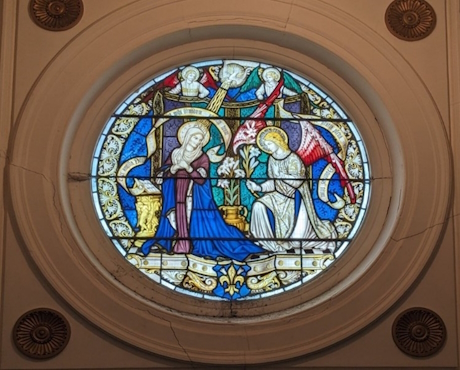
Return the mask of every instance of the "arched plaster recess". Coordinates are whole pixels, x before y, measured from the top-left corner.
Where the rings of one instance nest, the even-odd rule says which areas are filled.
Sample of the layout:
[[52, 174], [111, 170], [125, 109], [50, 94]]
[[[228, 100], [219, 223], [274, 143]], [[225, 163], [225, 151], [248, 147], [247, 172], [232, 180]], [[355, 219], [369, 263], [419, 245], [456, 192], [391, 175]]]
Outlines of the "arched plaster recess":
[[[140, 1], [102, 20], [80, 34], [50, 63], [31, 93], [21, 112], [15, 136], [9, 180], [17, 225], [36, 263], [53, 287], [81, 314], [107, 332], [139, 348], [180, 359], [212, 363], [257, 363], [287, 359], [324, 348], [358, 331], [381, 314], [402, 295], [422, 270], [441, 235], [450, 197], [450, 179], [449, 155], [442, 124], [430, 96], [410, 66], [383, 40], [354, 19], [319, 1], [295, 4], [289, 12], [281, 2], [272, 2], [280, 7], [251, 8], [247, 1], [228, 4], [196, 0], [187, 2], [187, 13], [177, 12], [177, 3]], [[324, 277], [302, 289], [251, 304], [199, 302], [170, 293], [139, 274], [118, 255], [96, 222], [87, 181], [82, 181], [88, 172], [91, 154], [102, 125], [118, 103], [146, 79], [171, 67], [202, 58], [241, 57], [263, 59], [287, 67], [312, 78], [341, 102], [355, 120], [367, 144], [374, 177], [372, 205], [362, 231], [351, 248]], [[432, 173], [432, 181], [426, 182], [425, 171]]]

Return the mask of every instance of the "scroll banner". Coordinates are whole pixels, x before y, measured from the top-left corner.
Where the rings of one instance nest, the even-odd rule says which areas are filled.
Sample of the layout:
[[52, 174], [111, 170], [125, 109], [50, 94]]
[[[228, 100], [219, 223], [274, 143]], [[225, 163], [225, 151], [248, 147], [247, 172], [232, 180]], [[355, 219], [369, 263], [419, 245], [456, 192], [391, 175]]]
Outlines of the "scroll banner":
[[[217, 118], [217, 114], [206, 109], [190, 107], [183, 107], [168, 111], [165, 115], [166, 117], [161, 118], [154, 122], [152, 130], [148, 134], [146, 138], [147, 148], [147, 156], [138, 157], [132, 158], [122, 164], [119, 169], [117, 175], [117, 181], [126, 191], [134, 195], [127, 185], [126, 180], [128, 174], [132, 169], [145, 163], [155, 152], [157, 148], [156, 146], [155, 131], [171, 118], [186, 117], [206, 118], [217, 128], [222, 137], [224, 146], [226, 151], [230, 143], [232, 136], [231, 131], [227, 124], [224, 120]], [[218, 162], [222, 160], [225, 154], [221, 155], [216, 154], [221, 147], [221, 145], [208, 149], [207, 154], [211, 162]]]
[[326, 203], [330, 206], [335, 209], [342, 209], [345, 205], [345, 201], [340, 197], [336, 193], [334, 195], [337, 201], [333, 203], [329, 201], [328, 192], [328, 188], [330, 179], [331, 179], [335, 172], [335, 170], [331, 164], [328, 164], [324, 169], [320, 177], [318, 184], [318, 196], [322, 201]]

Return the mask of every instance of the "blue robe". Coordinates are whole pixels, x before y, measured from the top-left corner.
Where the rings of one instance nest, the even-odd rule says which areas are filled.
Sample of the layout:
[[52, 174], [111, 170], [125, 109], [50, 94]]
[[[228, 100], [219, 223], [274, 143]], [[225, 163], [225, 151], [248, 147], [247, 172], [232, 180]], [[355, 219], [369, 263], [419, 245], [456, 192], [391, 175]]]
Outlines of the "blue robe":
[[[194, 183], [192, 190], [192, 208], [189, 229], [189, 234], [192, 245], [192, 249], [191, 254], [202, 257], [208, 257], [214, 259], [219, 257], [233, 259], [239, 261], [243, 261], [250, 255], [265, 252], [265, 250], [248, 240], [239, 229], [226, 223], [223, 218], [212, 196], [212, 192], [210, 180], [206, 179], [203, 184]], [[159, 225], [154, 238], [145, 242], [142, 247], [142, 251], [146, 256], [155, 244], [159, 245], [169, 252], [173, 252], [173, 241], [176, 231], [171, 225], [167, 216], [170, 211], [175, 208], [176, 201], [175, 186], [175, 177], [169, 177], [164, 179], [162, 188], [163, 200], [162, 210]]]

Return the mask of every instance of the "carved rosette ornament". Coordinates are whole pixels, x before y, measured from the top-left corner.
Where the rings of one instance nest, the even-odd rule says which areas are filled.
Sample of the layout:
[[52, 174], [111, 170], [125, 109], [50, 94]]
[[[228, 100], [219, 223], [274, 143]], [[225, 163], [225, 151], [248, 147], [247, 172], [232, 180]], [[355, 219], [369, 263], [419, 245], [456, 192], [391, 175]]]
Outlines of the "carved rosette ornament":
[[437, 352], [444, 344], [446, 337], [446, 329], [442, 320], [437, 314], [430, 310], [425, 308], [412, 308], [401, 313], [395, 320], [393, 324], [393, 339], [395, 343], [401, 351], [409, 355], [417, 357], [422, 357], [429, 356]]
[[36, 359], [45, 359], [53, 357], [59, 354], [66, 346], [70, 338], [70, 327], [66, 319], [59, 313], [51, 309], [42, 308], [29, 311], [19, 318], [15, 325], [13, 332], [13, 340], [18, 350], [28, 357]]
[[47, 30], [56, 31], [62, 31], [71, 28], [77, 24], [81, 18], [83, 13], [83, 5], [82, 0], [30, 0], [30, 13], [32, 18], [37, 25]]
[[392, 34], [398, 38], [407, 41], [414, 41], [422, 39], [426, 37], [434, 30], [436, 23], [436, 15], [431, 5], [424, 0], [394, 0], [389, 6], [386, 11], [385, 20], [387, 27]]

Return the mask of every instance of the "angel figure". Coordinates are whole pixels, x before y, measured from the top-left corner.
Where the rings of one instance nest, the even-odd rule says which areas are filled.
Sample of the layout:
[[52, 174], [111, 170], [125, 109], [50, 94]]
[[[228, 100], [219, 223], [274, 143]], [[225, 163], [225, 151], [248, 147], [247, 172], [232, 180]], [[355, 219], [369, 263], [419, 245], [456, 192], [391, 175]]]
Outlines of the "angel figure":
[[[244, 94], [252, 91], [255, 87], [259, 86], [255, 93], [255, 95], [260, 102], [256, 109], [238, 129], [234, 137], [233, 144], [233, 149], [236, 154], [239, 146], [243, 144], [254, 144], [255, 142], [257, 133], [266, 126], [266, 122], [262, 119], [276, 100], [284, 95], [291, 96], [301, 93], [300, 87], [296, 87], [296, 83], [294, 82], [293, 78], [286, 74], [281, 75], [281, 72], [277, 68], [269, 67], [264, 70], [260, 75], [260, 71], [254, 69], [245, 83], [240, 89], [240, 93]], [[285, 82], [291, 87], [298, 92], [296, 92], [290, 89], [285, 86]]]
[[337, 237], [336, 231], [331, 222], [319, 219], [314, 208], [306, 175], [306, 168], [300, 157], [289, 149], [287, 134], [280, 128], [272, 126], [262, 129], [257, 137], [257, 144], [261, 150], [270, 155], [267, 167], [268, 180], [261, 184], [248, 180], [247, 185], [250, 190], [264, 193], [264, 195], [255, 201], [253, 205], [250, 223], [250, 233], [264, 249], [273, 252], [282, 252], [291, 251], [299, 253], [303, 249], [308, 249], [317, 252], [333, 252], [335, 248], [335, 240], [330, 240]]
[[[273, 93], [280, 83], [281, 77], [280, 71], [275, 68], [271, 67], [265, 69], [262, 74], [262, 78], [263, 82], [260, 86], [256, 91], [256, 95], [258, 100], [263, 100], [270, 96]], [[282, 95], [291, 96], [297, 95], [297, 93], [289, 89], [284, 86], [283, 81], [281, 81], [281, 86], [279, 87], [279, 91], [277, 97], [281, 97]]]
[[192, 66], [188, 66], [183, 69], [181, 74], [182, 76], [182, 81], [169, 91], [171, 92], [169, 93], [176, 94], [182, 93], [183, 96], [196, 97], [203, 98], [209, 95], [209, 91], [202, 83], [198, 81], [199, 75], [200, 75], [198, 69]]

